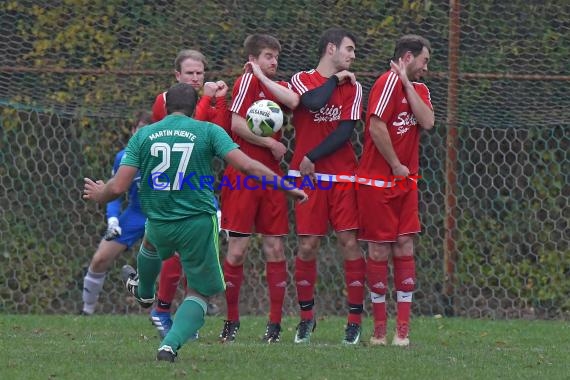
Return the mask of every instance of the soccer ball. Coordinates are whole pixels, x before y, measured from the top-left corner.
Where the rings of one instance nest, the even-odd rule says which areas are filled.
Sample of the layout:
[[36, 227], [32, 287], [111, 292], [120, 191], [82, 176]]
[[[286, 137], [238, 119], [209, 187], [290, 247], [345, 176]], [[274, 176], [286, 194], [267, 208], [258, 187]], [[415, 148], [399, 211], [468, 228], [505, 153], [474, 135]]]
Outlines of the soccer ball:
[[282, 128], [284, 118], [283, 113], [279, 105], [273, 101], [265, 99], [257, 101], [251, 105], [246, 114], [246, 122], [250, 130], [256, 135], [266, 137], [271, 136], [277, 132]]

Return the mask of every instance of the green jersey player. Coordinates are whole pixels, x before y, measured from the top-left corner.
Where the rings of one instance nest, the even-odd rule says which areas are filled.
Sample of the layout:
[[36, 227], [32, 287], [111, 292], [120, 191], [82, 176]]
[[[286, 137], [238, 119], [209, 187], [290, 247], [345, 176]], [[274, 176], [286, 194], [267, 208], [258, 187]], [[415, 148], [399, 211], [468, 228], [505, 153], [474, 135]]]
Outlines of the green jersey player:
[[148, 219], [144, 238], [137, 259], [138, 275], [132, 267], [126, 266], [123, 270], [127, 288], [143, 307], [151, 307], [154, 301], [155, 283], [161, 267], [161, 262], [178, 252], [188, 281], [187, 296], [176, 312], [172, 328], [162, 341], [157, 354], [157, 360], [174, 361], [181, 346], [193, 336], [203, 324], [207, 297], [225, 290], [225, 283], [219, 261], [218, 230], [216, 212], [213, 202], [213, 179], [212, 160], [214, 156], [220, 157], [239, 170], [257, 178], [276, 178], [271, 183], [301, 202], [307, 200], [307, 195], [263, 165], [244, 154], [221, 127], [192, 119], [197, 97], [195, 90], [189, 84], [179, 83], [170, 88], [166, 95], [166, 106], [169, 116], [137, 132], [130, 140], [120, 167], [114, 177], [107, 182], [85, 179], [84, 198], [103, 204], [125, 193], [138, 170], [141, 175], [140, 199], [142, 208]]

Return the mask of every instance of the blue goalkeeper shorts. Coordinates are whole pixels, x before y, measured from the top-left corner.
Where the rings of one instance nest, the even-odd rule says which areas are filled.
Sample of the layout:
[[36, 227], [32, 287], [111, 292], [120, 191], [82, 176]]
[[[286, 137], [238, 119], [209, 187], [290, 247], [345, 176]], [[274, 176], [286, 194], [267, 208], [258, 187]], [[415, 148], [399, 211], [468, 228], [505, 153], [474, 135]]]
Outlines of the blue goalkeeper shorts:
[[127, 246], [127, 249], [129, 249], [144, 236], [146, 217], [142, 212], [128, 208], [119, 216], [119, 225], [121, 228], [121, 236], [113, 240], [116, 242]]

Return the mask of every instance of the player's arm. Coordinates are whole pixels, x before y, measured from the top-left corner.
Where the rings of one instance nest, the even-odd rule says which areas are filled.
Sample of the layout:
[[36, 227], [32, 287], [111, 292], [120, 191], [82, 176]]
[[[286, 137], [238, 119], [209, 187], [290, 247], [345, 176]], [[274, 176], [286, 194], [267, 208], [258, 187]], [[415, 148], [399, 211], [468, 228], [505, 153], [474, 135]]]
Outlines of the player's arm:
[[318, 146], [306, 154], [306, 157], [313, 163], [333, 153], [345, 144], [351, 137], [357, 122], [356, 120], [342, 120], [334, 131], [327, 136]]
[[428, 130], [432, 129], [434, 127], [435, 119], [434, 112], [424, 101], [419, 95], [414, 87], [412, 83], [408, 85], [404, 86], [406, 97], [413, 113], [416, 119], [422, 128]]
[[429, 130], [433, 128], [435, 121], [434, 113], [430, 106], [420, 97], [413, 84], [407, 77], [405, 64], [403, 62], [401, 58], [397, 64], [392, 61], [390, 63], [392, 68], [400, 78], [406, 95], [407, 100], [416, 119], [422, 128]]
[[210, 121], [209, 118], [210, 107], [211, 99], [213, 99], [209, 96], [204, 94], [199, 100], [197, 103], [194, 114], [194, 118], [197, 120], [204, 121]]
[[255, 135], [247, 126], [245, 118], [236, 113], [232, 113], [231, 129], [232, 133], [242, 138], [248, 142], [255, 145], [261, 146], [265, 148], [270, 149], [275, 159], [280, 160], [286, 152], [286, 148], [283, 144], [271, 137], [264, 137]]
[[385, 122], [375, 115], [371, 115], [369, 130], [371, 137], [376, 147], [390, 166], [395, 177], [396, 176], [401, 176], [406, 177], [410, 174], [409, 170], [406, 166], [402, 165], [395, 151]]
[[298, 106], [299, 102], [299, 95], [291, 89], [280, 84], [267, 77], [263, 72], [258, 65], [252, 62], [247, 62], [244, 67], [245, 72], [252, 72], [267, 89], [277, 98], [278, 102], [293, 110]]
[[341, 84], [348, 80], [349, 80], [354, 84], [356, 81], [354, 74], [345, 70], [331, 76], [325, 83], [320, 86], [304, 92], [301, 96], [301, 103], [307, 108], [312, 111], [316, 111], [325, 106], [333, 92], [339, 84]]
[[138, 168], [126, 165], [121, 165], [115, 175], [106, 183], [101, 180], [95, 182], [88, 178], [83, 179], [85, 183], [84, 185], [83, 198], [87, 200], [92, 200], [101, 204], [105, 204], [117, 198], [128, 190], [137, 173]]
[[217, 88], [214, 94], [215, 102], [214, 108], [211, 111], [211, 121], [216, 124], [222, 127], [227, 132], [231, 131], [231, 113], [228, 109], [228, 104], [226, 98], [227, 93], [229, 89], [227, 84], [223, 81], [220, 80], [216, 82]]
[[290, 196], [302, 202], [307, 200], [308, 198], [307, 194], [302, 190], [296, 188], [295, 185], [290, 183], [286, 180], [258, 161], [254, 160], [238, 149], [234, 149], [225, 155], [224, 160], [238, 170], [246, 173], [261, 182], [261, 178], [274, 178], [276, 181], [266, 181], [268, 185], [276, 185], [278, 189], [282, 190]]

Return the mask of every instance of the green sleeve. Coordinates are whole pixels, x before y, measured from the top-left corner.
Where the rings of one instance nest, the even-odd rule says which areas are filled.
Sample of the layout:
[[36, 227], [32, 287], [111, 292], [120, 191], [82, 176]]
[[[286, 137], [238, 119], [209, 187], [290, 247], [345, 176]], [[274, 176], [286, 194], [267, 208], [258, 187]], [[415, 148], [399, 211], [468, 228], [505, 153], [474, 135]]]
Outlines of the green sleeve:
[[231, 151], [240, 148], [231, 138], [224, 129], [214, 124], [211, 124], [209, 130], [210, 130], [211, 142], [214, 154], [223, 160], [227, 154]]

